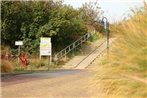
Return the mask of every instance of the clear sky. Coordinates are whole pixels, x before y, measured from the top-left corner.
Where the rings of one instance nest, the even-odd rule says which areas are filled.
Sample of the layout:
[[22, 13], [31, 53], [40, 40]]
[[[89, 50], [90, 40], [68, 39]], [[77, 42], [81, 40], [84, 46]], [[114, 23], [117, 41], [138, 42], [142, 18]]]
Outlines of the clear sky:
[[[143, 5], [143, 0], [103, 0], [98, 0], [99, 4], [99, 5], [104, 12], [104, 14], [102, 15], [106, 16], [111, 23], [114, 22], [120, 21], [121, 20], [126, 17], [127, 17], [128, 13], [130, 13], [130, 8], [140, 7], [144, 6]], [[87, 3], [91, 1], [91, 2], [95, 0], [64, 0], [64, 4], [69, 4], [75, 8], [77, 8], [81, 7], [83, 3], [87, 2]], [[144, 0], [144, 1], [147, 1], [147, 0]]]

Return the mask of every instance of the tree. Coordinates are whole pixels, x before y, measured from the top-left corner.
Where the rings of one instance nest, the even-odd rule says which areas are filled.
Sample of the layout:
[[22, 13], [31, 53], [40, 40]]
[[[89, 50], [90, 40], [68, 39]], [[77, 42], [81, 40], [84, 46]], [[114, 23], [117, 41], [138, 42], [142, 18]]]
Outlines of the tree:
[[28, 52], [31, 53], [38, 53], [39, 49], [40, 37], [51, 37], [52, 39], [53, 47], [53, 51], [58, 51], [66, 46], [87, 32], [87, 29], [81, 13], [78, 12], [80, 11], [70, 6], [64, 5], [63, 6], [62, 2], [55, 2], [51, 0], [47, 1], [40, 1], [36, 2], [32, 1], [2, 1], [2, 43], [6, 45], [8, 45], [12, 48], [16, 48], [14, 43], [18, 40], [21, 40], [25, 43], [22, 47], [23, 50]]
[[103, 12], [99, 6], [98, 1], [99, 0], [94, 1], [96, 2], [91, 2], [83, 4], [83, 5], [80, 9], [81, 14], [82, 12], [82, 18], [84, 19], [85, 23], [88, 27], [94, 28], [94, 30], [101, 31], [101, 27], [102, 28], [100, 24], [99, 23], [100, 18], [103, 13]]

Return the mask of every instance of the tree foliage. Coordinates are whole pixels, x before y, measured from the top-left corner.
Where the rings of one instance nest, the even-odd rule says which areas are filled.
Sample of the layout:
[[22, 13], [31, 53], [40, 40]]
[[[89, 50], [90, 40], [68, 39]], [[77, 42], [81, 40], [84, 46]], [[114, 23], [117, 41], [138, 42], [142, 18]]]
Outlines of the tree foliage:
[[94, 28], [92, 29], [102, 31], [101, 28], [102, 28], [100, 24], [99, 23], [100, 18], [103, 13], [103, 12], [99, 6], [98, 0], [94, 0], [96, 1], [92, 1], [88, 3], [83, 4], [81, 8], [80, 9], [81, 12], [86, 25], [89, 27]]
[[2, 14], [1, 20], [2, 28], [1, 32], [2, 38], [2, 44], [11, 46], [11, 48], [16, 48], [15, 45], [15, 41], [20, 40], [21, 40], [25, 43], [22, 47], [23, 50], [28, 52], [31, 53], [35, 53], [40, 50], [39, 49], [40, 37], [51, 37], [52, 39], [53, 49], [54, 51], [58, 51], [60, 50], [84, 34], [87, 33], [87, 28], [85, 22], [84, 14], [82, 14], [82, 10], [76, 9], [70, 6], [64, 5], [60, 2], [55, 2], [51, 0], [47, 1], [36, 1], [38, 2], [30, 1], [2, 1], [1, 4], [1, 16]]

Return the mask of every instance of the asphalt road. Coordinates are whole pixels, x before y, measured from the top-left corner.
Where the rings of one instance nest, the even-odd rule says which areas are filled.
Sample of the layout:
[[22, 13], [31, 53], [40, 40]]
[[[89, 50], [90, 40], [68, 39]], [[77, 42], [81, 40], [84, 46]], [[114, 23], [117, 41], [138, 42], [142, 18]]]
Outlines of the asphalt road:
[[1, 85], [2, 87], [6, 86], [13, 85], [20, 83], [24, 83], [26, 82], [38, 80], [43, 79], [48, 79], [60, 77], [68, 75], [72, 75], [77, 74], [83, 72], [84, 72], [84, 70], [70, 69], [61, 69], [61, 70], [45, 71], [36, 72], [23, 74], [5, 75], [2, 77], [1, 78]]
[[97, 96], [94, 94], [99, 94], [94, 92], [99, 90], [93, 90], [90, 82], [92, 73], [87, 70], [57, 70], [59, 71], [45, 72], [41, 73], [23, 74], [19, 75], [2, 77], [2, 98], [95, 98], [91, 96]]

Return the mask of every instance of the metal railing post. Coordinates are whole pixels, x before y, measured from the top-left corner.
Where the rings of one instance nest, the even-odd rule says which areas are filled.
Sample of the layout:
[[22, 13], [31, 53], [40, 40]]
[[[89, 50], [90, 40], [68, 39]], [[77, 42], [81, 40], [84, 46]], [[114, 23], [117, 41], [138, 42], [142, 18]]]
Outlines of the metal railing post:
[[65, 62], [66, 60], [66, 48], [65, 50]]
[[73, 50], [75, 47], [75, 41], [73, 44]]

